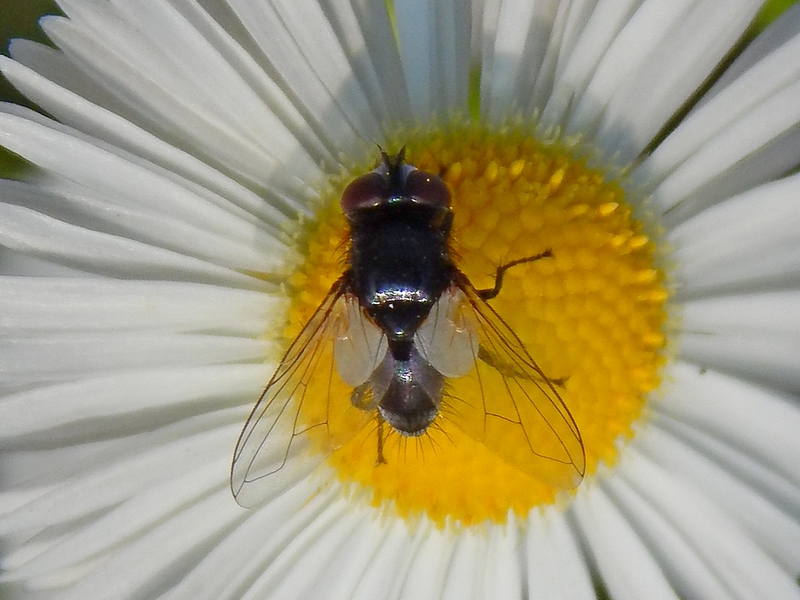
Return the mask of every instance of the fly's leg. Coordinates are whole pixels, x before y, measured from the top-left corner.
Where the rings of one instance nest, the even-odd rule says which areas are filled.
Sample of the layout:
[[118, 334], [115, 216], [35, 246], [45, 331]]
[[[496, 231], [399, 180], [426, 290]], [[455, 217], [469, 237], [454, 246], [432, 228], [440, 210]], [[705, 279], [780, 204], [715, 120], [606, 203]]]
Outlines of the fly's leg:
[[[494, 298], [501, 292], [504, 276], [506, 271], [515, 266], [522, 264], [531, 263], [546, 258], [553, 258], [552, 249], [548, 249], [539, 254], [511, 261], [500, 266], [496, 270], [494, 287], [488, 289], [476, 290], [479, 296], [486, 301]], [[554, 378], [546, 377], [549, 383], [563, 388], [567, 378]], [[493, 365], [491, 359], [487, 353], [481, 349], [479, 353], [478, 357], [491, 366], [499, 370], [497, 366]]]
[[517, 265], [534, 262], [544, 258], [551, 258], [553, 255], [552, 250], [549, 249], [539, 254], [511, 261], [500, 266], [496, 270], [494, 287], [477, 291], [478, 295], [484, 300], [489, 300], [496, 297], [501, 290], [505, 273], [509, 269]]
[[377, 432], [378, 436], [377, 443], [377, 453], [376, 466], [386, 463], [383, 452], [384, 446], [384, 420], [377, 408], [377, 404], [373, 398], [372, 391], [369, 381], [353, 389], [351, 396], [351, 404], [355, 407], [361, 410], [368, 411], [375, 410], [377, 418]]
[[358, 409], [368, 411], [375, 410], [377, 418], [377, 453], [376, 466], [386, 463], [383, 452], [384, 446], [384, 419], [377, 409], [377, 405], [373, 397], [371, 387], [369, 381], [353, 389], [351, 396], [351, 404]]
[[366, 411], [373, 410], [375, 407], [371, 388], [368, 381], [353, 389], [351, 396], [351, 404], [358, 409]]
[[379, 411], [377, 414], [378, 423], [377, 426], [377, 453], [376, 466], [386, 463], [383, 452], [384, 442], [384, 420]]

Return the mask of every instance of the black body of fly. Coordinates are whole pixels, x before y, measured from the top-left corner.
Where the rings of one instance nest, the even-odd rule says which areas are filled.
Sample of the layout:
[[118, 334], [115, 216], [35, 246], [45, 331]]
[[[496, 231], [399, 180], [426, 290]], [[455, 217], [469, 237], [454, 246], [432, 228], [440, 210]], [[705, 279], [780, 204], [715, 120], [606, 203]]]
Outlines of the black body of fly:
[[405, 359], [417, 329], [427, 316], [432, 306], [451, 283], [454, 271], [447, 247], [452, 214], [441, 208], [402, 202], [357, 211], [349, 216], [351, 228], [350, 268], [346, 274], [350, 287], [367, 313], [387, 336], [390, 350], [397, 360]]
[[359, 180], [345, 190], [342, 201], [350, 227], [349, 269], [343, 276], [345, 291], [353, 293], [366, 313], [387, 337], [388, 351], [383, 363], [372, 379], [383, 379], [386, 392], [376, 403], [381, 417], [402, 435], [415, 436], [423, 434], [437, 415], [444, 378], [420, 357], [414, 342], [414, 336], [436, 302], [451, 285], [457, 271], [451, 259], [448, 247], [452, 216], [449, 206], [449, 195], [441, 180], [404, 165], [402, 151], [394, 160], [384, 153], [379, 169]]

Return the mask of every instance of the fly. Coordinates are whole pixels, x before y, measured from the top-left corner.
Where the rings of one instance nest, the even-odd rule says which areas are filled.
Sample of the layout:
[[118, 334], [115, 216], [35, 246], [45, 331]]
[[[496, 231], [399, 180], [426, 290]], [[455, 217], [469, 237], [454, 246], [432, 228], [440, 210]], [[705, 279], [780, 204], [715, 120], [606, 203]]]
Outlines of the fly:
[[[522, 342], [487, 302], [499, 294], [507, 269], [552, 256], [550, 250], [499, 266], [492, 289], [476, 289], [455, 264], [449, 244], [453, 219], [448, 188], [441, 178], [404, 162], [404, 149], [393, 157], [384, 152], [376, 169], [355, 179], [344, 191], [340, 204], [350, 227], [347, 267], [288, 350], [249, 417], [238, 440], [231, 471], [231, 488], [239, 504], [249, 505], [261, 498], [266, 484], [278, 477], [293, 476], [285, 468], [290, 458], [301, 453], [307, 445], [306, 433], [318, 427], [331, 428], [331, 412], [356, 410], [363, 420], [378, 419], [378, 463], [383, 462], [384, 423], [401, 436], [423, 436], [440, 414], [449, 379], [469, 377], [476, 394], [468, 399], [454, 397], [454, 423], [519, 469], [565, 489], [579, 484], [585, 469], [585, 453], [578, 428], [556, 389], [563, 382], [546, 377]], [[314, 377], [337, 377], [351, 390], [345, 404], [328, 389], [327, 411], [314, 422], [304, 424], [299, 415]], [[496, 440], [519, 440], [518, 452], [495, 448]], [[329, 451], [348, 441], [332, 437]]]

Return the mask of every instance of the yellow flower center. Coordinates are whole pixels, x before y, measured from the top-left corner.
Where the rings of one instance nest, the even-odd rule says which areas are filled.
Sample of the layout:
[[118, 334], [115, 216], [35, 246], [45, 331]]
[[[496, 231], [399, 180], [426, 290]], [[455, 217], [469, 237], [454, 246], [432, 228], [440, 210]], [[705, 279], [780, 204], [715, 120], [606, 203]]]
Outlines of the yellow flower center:
[[[632, 424], [641, 417], [647, 394], [659, 386], [664, 357], [667, 291], [664, 272], [657, 265], [656, 245], [633, 215], [622, 186], [598, 169], [591, 168], [566, 143], [539, 141], [522, 130], [489, 131], [468, 126], [454, 126], [447, 129], [406, 134], [391, 149], [406, 145], [408, 163], [442, 176], [451, 191], [454, 219], [451, 244], [458, 268], [479, 288], [492, 288], [497, 266], [550, 249], [554, 256], [508, 269], [500, 294], [488, 302], [508, 324], [547, 376], [556, 380], [559, 393], [579, 429], [585, 450], [587, 478], [603, 463], [611, 466], [617, 458], [619, 440], [632, 437]], [[511, 510], [523, 516], [536, 506], [553, 503], [562, 490], [500, 458], [514, 452], [514, 448], [497, 450], [501, 445], [519, 443], [516, 438], [475, 441], [446, 416], [460, 409], [447, 399], [470, 396], [457, 379], [452, 379], [435, 424], [420, 438], [401, 437], [384, 424], [384, 464], [378, 464], [378, 415], [351, 416], [365, 412], [351, 407], [351, 390], [333, 374], [321, 373], [311, 384], [298, 417], [307, 423], [318, 422], [321, 414], [340, 435], [334, 446], [320, 438], [316, 444], [351, 494], [407, 518], [424, 514], [439, 524], [456, 523], [503, 522]], [[374, 167], [374, 158], [334, 182], [316, 221], [309, 226], [303, 246], [308, 260], [289, 283], [293, 300], [286, 335], [291, 341], [315, 310], [346, 266], [347, 226], [338, 203], [345, 185]], [[308, 436], [323, 435], [323, 428], [313, 428]], [[503, 393], [500, 389], [485, 389], [484, 394]], [[484, 384], [502, 386], [502, 378]]]

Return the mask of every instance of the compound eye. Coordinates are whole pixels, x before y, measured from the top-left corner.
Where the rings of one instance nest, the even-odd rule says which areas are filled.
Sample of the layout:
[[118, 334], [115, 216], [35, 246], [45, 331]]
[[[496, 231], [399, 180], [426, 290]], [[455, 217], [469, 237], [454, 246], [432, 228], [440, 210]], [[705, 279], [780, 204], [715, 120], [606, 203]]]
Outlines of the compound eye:
[[405, 195], [411, 199], [415, 203], [437, 207], [448, 208], [450, 204], [450, 193], [445, 183], [440, 177], [424, 171], [418, 170], [414, 170], [407, 175], [405, 182]]
[[387, 193], [387, 184], [386, 177], [376, 172], [371, 172], [353, 180], [345, 189], [340, 202], [342, 209], [346, 215], [350, 215], [355, 211], [361, 209], [374, 207], [386, 201]]

